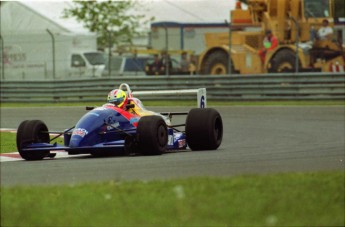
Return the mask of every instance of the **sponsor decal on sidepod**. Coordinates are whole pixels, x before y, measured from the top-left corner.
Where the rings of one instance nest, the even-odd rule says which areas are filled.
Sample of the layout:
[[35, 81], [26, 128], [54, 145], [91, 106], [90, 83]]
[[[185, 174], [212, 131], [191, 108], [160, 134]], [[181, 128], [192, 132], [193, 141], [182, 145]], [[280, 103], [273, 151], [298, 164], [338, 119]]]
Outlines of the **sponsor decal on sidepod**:
[[88, 133], [89, 132], [85, 129], [81, 128], [77, 128], [73, 130], [72, 136], [75, 135], [77, 135], [81, 137], [85, 137]]

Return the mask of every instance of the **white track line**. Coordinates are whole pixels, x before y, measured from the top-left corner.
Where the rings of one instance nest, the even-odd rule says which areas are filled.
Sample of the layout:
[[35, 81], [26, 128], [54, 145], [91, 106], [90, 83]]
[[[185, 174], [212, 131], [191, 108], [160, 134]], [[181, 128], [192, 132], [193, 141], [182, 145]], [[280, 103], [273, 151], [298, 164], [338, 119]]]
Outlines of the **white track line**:
[[[0, 154], [0, 162], [18, 161], [24, 161], [24, 158], [23, 160], [18, 152], [13, 152], [11, 153], [6, 153]], [[56, 153], [56, 156], [53, 158], [44, 158], [47, 160], [51, 159], [55, 159], [71, 157], [76, 157], [85, 156], [89, 154], [72, 155], [68, 155], [68, 153], [64, 151], [55, 151], [51, 153]]]

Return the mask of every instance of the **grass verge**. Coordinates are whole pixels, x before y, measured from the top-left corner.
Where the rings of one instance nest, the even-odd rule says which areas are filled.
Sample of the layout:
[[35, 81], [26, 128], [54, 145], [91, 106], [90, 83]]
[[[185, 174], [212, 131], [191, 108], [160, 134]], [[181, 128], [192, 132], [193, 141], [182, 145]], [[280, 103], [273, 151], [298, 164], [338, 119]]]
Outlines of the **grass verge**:
[[13, 152], [17, 151], [16, 142], [16, 133], [6, 132], [0, 132], [0, 153], [4, 153]]
[[295, 173], [258, 176], [243, 176], [228, 178], [194, 178], [165, 181], [136, 182], [118, 182], [112, 181], [101, 183], [73, 185], [20, 187], [1, 188], [1, 226], [344, 226], [344, 172]]
[[[0, 132], [0, 153], [6, 153], [13, 152], [17, 151], [16, 142], [16, 133], [8, 132]], [[53, 141], [56, 142], [60, 144], [64, 144], [63, 142], [63, 138], [57, 138], [57, 139]], [[51, 136], [51, 138], [53, 137], [55, 136]]]

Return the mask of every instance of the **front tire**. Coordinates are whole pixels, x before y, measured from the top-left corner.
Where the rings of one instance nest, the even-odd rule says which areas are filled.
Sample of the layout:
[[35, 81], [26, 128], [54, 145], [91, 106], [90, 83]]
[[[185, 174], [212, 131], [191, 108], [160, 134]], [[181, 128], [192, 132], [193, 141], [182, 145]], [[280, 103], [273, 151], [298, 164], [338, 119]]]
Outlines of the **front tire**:
[[50, 143], [50, 137], [48, 131], [48, 129], [44, 122], [43, 122], [39, 120], [27, 120], [22, 122], [18, 128], [16, 138], [17, 148], [22, 158], [26, 160], [40, 160], [44, 158], [45, 157], [49, 156], [49, 151], [30, 151], [32, 152], [25, 151], [22, 149], [33, 143]]
[[137, 140], [139, 149], [142, 154], [147, 155], [160, 155], [166, 152], [167, 146], [168, 137], [167, 126], [164, 120], [159, 116], [145, 116], [139, 119], [137, 130]]
[[199, 108], [195, 108], [190, 111], [187, 117], [186, 122], [186, 136], [188, 145], [191, 150], [216, 150], [220, 145], [222, 141], [223, 133], [223, 127], [222, 120], [221, 116], [218, 111], [212, 108], [204, 108], [206, 109]]

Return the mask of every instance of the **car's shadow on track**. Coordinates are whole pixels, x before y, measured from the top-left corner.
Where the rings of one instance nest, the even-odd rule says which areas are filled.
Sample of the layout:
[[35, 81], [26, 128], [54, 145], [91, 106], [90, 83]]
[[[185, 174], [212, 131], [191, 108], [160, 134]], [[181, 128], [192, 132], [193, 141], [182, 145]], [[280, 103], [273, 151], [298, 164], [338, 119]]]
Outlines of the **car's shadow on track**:
[[170, 150], [166, 152], [161, 155], [145, 155], [140, 153], [126, 154], [112, 154], [96, 156], [89, 154], [90, 155], [86, 154], [81, 156], [78, 155], [78, 157], [73, 157], [73, 155], [67, 157], [65, 158], [82, 159], [99, 159], [118, 158], [126, 158], [131, 157], [129, 158], [144, 157], [156, 157], [179, 153], [191, 152], [192, 151], [188, 149], [186, 150]]
[[[152, 157], [160, 157], [168, 155], [172, 155], [182, 153], [196, 152], [189, 149], [184, 149], [186, 150], [170, 150], [166, 152], [161, 155], [145, 155], [140, 153], [126, 154], [111, 154], [95, 156], [90, 154], [79, 155], [73, 156], [75, 155], [70, 155], [63, 158], [57, 158], [60, 159], [78, 159], [82, 160], [97, 159], [112, 159], [117, 158], [115, 159], [126, 158], [140, 158], [145, 157], [149, 158]], [[196, 151], [199, 152], [207, 152], [210, 150], [203, 150], [201, 151]], [[46, 159], [44, 160], [48, 160], [50, 159]]]

